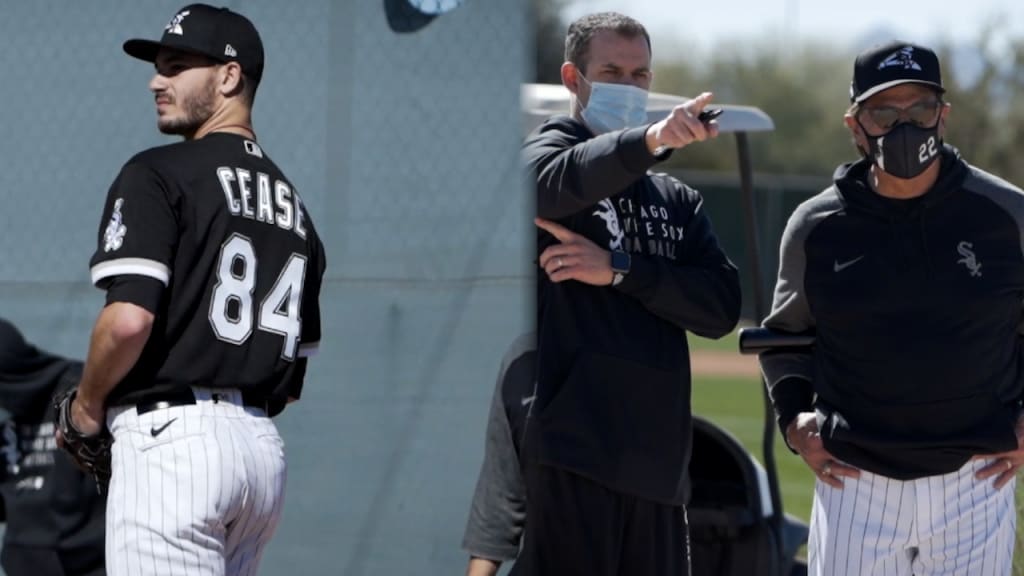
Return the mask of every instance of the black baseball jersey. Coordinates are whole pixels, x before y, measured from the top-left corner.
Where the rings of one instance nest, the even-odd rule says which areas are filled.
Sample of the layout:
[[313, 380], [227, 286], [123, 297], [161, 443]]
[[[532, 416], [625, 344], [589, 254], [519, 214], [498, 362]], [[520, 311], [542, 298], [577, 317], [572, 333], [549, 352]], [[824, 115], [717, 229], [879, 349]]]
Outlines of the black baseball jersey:
[[202, 138], [149, 149], [135, 156], [124, 166], [109, 190], [99, 232], [97, 249], [90, 262], [93, 284], [106, 290], [124, 278], [147, 278], [166, 287], [153, 311], [157, 317], [151, 335], [137, 363], [108, 397], [108, 405], [135, 403], [148, 394], [191, 385], [240, 388], [280, 402], [299, 395], [307, 356], [316, 350], [320, 339], [319, 291], [325, 267], [324, 249], [297, 191], [256, 142], [236, 134], [215, 132]]

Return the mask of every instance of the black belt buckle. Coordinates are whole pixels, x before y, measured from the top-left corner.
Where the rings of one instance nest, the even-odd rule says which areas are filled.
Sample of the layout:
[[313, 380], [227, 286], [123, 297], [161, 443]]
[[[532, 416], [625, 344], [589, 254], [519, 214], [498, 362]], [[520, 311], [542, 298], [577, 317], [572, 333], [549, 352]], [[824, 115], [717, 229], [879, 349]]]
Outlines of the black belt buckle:
[[186, 388], [152, 395], [136, 404], [136, 409], [138, 416], [156, 410], [185, 405], [192, 405], [196, 404], [196, 399], [194, 394], [190, 388]]
[[[156, 410], [185, 405], [195, 405], [197, 401], [193, 392], [190, 388], [186, 388], [152, 395], [137, 403], [136, 408], [137, 414], [141, 415]], [[269, 414], [269, 402], [263, 395], [252, 391], [242, 390], [242, 404], [247, 407], [260, 408]], [[212, 397], [215, 403], [221, 399], [222, 395], [214, 393]]]

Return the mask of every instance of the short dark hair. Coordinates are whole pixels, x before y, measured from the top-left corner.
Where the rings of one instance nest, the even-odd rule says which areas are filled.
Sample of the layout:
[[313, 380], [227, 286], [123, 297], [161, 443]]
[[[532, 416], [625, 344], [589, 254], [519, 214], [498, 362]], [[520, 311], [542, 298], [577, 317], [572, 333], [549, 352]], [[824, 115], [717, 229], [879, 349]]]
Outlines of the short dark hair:
[[601, 12], [583, 16], [570, 24], [565, 41], [565, 60], [571, 62], [584, 72], [587, 64], [586, 60], [591, 40], [595, 34], [602, 31], [609, 30], [627, 38], [634, 38], [642, 36], [646, 41], [650, 53], [651, 43], [649, 35], [644, 26], [634, 19], [616, 12]]
[[250, 110], [253, 106], [256, 92], [258, 87], [259, 81], [250, 76], [243, 73], [242, 76], [242, 83], [240, 95], [241, 99], [247, 104]]

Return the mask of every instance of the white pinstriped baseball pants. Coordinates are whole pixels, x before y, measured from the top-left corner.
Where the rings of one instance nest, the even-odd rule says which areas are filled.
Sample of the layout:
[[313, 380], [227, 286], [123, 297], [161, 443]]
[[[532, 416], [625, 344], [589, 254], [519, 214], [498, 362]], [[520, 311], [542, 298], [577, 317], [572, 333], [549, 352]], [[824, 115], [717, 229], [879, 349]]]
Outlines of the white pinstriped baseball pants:
[[994, 478], [978, 481], [973, 474], [992, 460], [971, 460], [958, 472], [908, 481], [899, 481], [862, 471], [858, 480], [843, 477], [844, 489], [837, 490], [820, 481], [816, 482], [808, 546], [808, 574], [824, 576], [963, 576], [1008, 576], [1011, 572], [1015, 538], [1016, 516], [1014, 493], [1016, 478], [997, 491], [993, 486]]
[[115, 407], [108, 411], [107, 422], [114, 437], [112, 475], [106, 513], [106, 562], [108, 576], [255, 576], [263, 552], [281, 517], [286, 476], [283, 443], [274, 424], [262, 409], [243, 406], [240, 391], [194, 387], [197, 404], [158, 409], [138, 416], [135, 407]]

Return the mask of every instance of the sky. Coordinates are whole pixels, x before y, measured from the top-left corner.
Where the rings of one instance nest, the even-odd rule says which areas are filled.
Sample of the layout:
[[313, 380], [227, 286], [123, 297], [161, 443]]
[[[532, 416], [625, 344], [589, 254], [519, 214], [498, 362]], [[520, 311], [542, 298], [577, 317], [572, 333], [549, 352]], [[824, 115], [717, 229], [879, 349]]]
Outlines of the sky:
[[986, 23], [998, 21], [1005, 26], [1005, 32], [993, 34], [992, 49], [998, 52], [1006, 45], [1000, 40], [1010, 34], [1024, 38], [1024, 0], [853, 0], [841, 2], [834, 0], [715, 0], [711, 1], [663, 0], [570, 0], [565, 15], [570, 20], [588, 12], [604, 10], [620, 11], [639, 20], [649, 29], [655, 47], [666, 42], [706, 49], [721, 40], [735, 41], [752, 36], [777, 40], [782, 48], [794, 39], [811, 39], [850, 46], [857, 51], [867, 46], [860, 45], [879, 35], [928, 45], [942, 39], [949, 39], [959, 44], [975, 42]]

